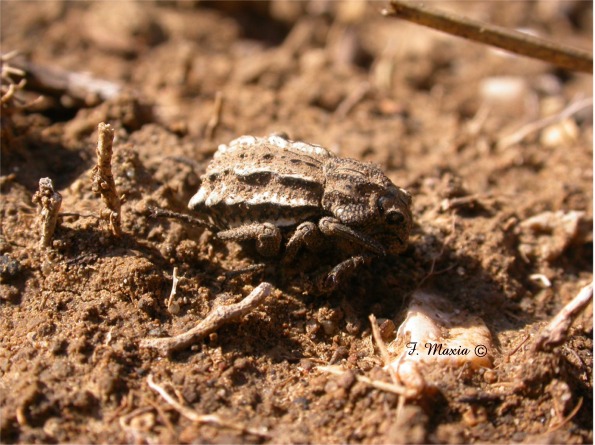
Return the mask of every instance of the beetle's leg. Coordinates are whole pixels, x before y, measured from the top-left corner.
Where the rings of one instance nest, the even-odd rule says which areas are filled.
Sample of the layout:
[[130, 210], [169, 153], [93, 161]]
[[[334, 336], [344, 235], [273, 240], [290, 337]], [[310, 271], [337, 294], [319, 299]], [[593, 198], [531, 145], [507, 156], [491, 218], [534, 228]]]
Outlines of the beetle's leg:
[[349, 258], [335, 266], [328, 274], [321, 276], [317, 286], [321, 292], [330, 292], [337, 288], [337, 286], [351, 275], [355, 269], [371, 260], [371, 256], [367, 255], [358, 255]]
[[258, 253], [266, 257], [276, 256], [279, 253], [282, 236], [280, 230], [274, 225], [270, 223], [253, 223], [218, 232], [217, 237], [224, 240], [242, 241], [255, 240]]
[[318, 226], [323, 234], [329, 236], [333, 236], [347, 240], [360, 245], [372, 252], [381, 255], [385, 255], [385, 250], [380, 243], [363, 233], [354, 230], [348, 226], [341, 223], [338, 219], [331, 217], [323, 217], [319, 222]]
[[310, 249], [314, 249], [322, 243], [322, 235], [317, 225], [312, 222], [305, 222], [298, 225], [296, 229], [287, 243], [283, 260], [287, 263], [291, 262], [295, 257], [301, 248], [305, 246]]

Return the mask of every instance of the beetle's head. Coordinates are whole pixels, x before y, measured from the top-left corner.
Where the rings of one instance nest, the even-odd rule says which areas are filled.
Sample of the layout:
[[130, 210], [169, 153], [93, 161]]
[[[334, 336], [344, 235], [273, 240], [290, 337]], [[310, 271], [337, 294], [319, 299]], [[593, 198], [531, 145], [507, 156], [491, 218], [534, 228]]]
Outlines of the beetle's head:
[[324, 166], [325, 180], [325, 187], [322, 203], [323, 207], [344, 224], [352, 228], [367, 234], [379, 242], [388, 253], [398, 253], [404, 250], [413, 224], [411, 209], [412, 197], [407, 191], [394, 185], [377, 166], [350, 159], [334, 158]]
[[391, 182], [391, 186], [385, 189], [385, 193], [381, 194], [376, 201], [379, 213], [380, 224], [377, 230], [374, 230], [374, 237], [383, 244], [389, 253], [399, 253], [405, 249], [413, 223], [411, 208], [412, 199], [410, 194], [405, 190], [395, 186]]

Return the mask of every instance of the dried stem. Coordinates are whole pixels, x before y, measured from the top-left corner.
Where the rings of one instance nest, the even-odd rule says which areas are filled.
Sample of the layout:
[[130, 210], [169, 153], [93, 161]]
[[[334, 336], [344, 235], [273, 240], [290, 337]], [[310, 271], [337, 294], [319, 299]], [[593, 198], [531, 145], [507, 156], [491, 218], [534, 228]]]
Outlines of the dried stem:
[[[356, 380], [371, 386], [377, 389], [395, 394], [400, 396], [404, 396], [407, 398], [415, 397], [418, 393], [414, 390], [398, 384], [384, 382], [378, 380], [374, 380], [364, 376], [356, 375]], [[324, 372], [336, 375], [342, 375], [345, 371], [334, 366], [318, 366], [317, 369]]]
[[[11, 60], [18, 55], [18, 51], [12, 51], [12, 52], [0, 55], [0, 75], [1, 81], [0, 90], [1, 96], [0, 101], [0, 105], [9, 105], [14, 100], [16, 92], [23, 89], [26, 85], [26, 81], [24, 78], [26, 74], [25, 72], [11, 65]], [[20, 78], [17, 82], [16, 78]]]
[[103, 201], [106, 207], [101, 213], [102, 217], [108, 221], [111, 232], [116, 236], [121, 236], [121, 204], [120, 199], [117, 194], [111, 166], [112, 156], [113, 151], [112, 147], [114, 135], [114, 130], [109, 124], [101, 123], [98, 126], [97, 164], [93, 169], [93, 183], [92, 188], [94, 192], [100, 193]]
[[217, 91], [215, 97], [214, 107], [213, 114], [207, 124], [205, 131], [206, 138], [210, 141], [212, 141], [214, 137], [216, 130], [219, 125], [221, 117], [223, 102], [223, 94], [221, 91]]
[[423, 6], [419, 3], [405, 0], [392, 0], [388, 9], [382, 12], [386, 16], [395, 16], [425, 26], [468, 39], [500, 48], [521, 55], [541, 60], [569, 70], [593, 73], [593, 55], [589, 52], [548, 41], [520, 32], [473, 20]]
[[179, 305], [173, 301], [176, 295], [178, 282], [179, 280], [177, 273], [178, 273], [178, 267], [174, 267], [173, 271], [172, 284], [172, 288], [169, 297], [167, 301], [167, 308], [170, 313], [175, 314], [179, 312]]
[[363, 82], [348, 95], [337, 107], [335, 111], [335, 116], [340, 119], [345, 118], [358, 103], [362, 101], [371, 88], [370, 84], [367, 82]]
[[190, 408], [182, 404], [175, 399], [161, 386], [154, 382], [152, 374], [147, 377], [147, 382], [150, 388], [157, 392], [161, 397], [179, 413], [183, 416], [192, 421], [201, 424], [208, 424], [220, 427], [223, 427], [239, 431], [243, 433], [247, 433], [262, 437], [270, 437], [268, 434], [260, 430], [248, 427], [223, 419], [216, 415], [202, 415]]
[[42, 178], [39, 182], [39, 190], [33, 195], [32, 202], [38, 204], [38, 209], [41, 232], [40, 246], [47, 247], [51, 245], [52, 238], [57, 224], [58, 216], [62, 200], [61, 195], [53, 189], [53, 181], [49, 178]]
[[580, 291], [551, 321], [540, 333], [536, 339], [533, 346], [533, 351], [545, 350], [561, 344], [566, 340], [569, 329], [576, 318], [582, 312], [592, 299], [593, 295], [593, 283], [591, 282]]
[[564, 120], [576, 113], [593, 106], [593, 97], [590, 97], [578, 100], [571, 103], [560, 112], [555, 114], [524, 125], [520, 128], [512, 133], [503, 137], [498, 141], [497, 146], [502, 149], [507, 148], [522, 141], [527, 136], [557, 122]]
[[173, 337], [165, 338], [153, 338], [143, 339], [140, 344], [141, 347], [153, 348], [158, 350], [163, 355], [169, 355], [170, 353], [184, 349], [199, 341], [207, 335], [215, 331], [225, 324], [232, 322], [244, 316], [262, 303], [267, 296], [269, 296], [273, 288], [270, 283], [263, 282], [254, 289], [249, 295], [239, 302], [225, 306], [219, 306], [215, 308], [196, 326], [188, 331]]

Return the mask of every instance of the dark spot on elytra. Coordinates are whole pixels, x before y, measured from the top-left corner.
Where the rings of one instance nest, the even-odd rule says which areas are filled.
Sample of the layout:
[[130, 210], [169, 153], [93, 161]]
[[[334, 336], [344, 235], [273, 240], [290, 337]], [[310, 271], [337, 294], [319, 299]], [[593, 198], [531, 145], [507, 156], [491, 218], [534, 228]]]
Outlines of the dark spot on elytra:
[[238, 180], [244, 183], [251, 185], [255, 185], [262, 186], [268, 184], [271, 180], [273, 173], [264, 171], [259, 171], [257, 172], [251, 173], [247, 175], [238, 176]]

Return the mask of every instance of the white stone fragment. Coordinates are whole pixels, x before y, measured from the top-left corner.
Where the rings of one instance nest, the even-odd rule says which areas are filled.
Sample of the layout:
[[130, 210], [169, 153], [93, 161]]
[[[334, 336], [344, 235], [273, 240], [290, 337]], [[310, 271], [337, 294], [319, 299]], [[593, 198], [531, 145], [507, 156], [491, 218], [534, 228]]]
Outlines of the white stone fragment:
[[586, 213], [582, 211], [571, 210], [567, 212], [561, 211], [554, 212], [550, 211], [546, 211], [528, 218], [520, 223], [520, 243], [519, 250], [525, 257], [534, 256], [548, 261], [552, 261], [558, 258], [571, 244], [585, 242], [591, 235], [582, 230], [585, 225]]
[[579, 129], [575, 121], [571, 118], [567, 118], [543, 129], [540, 136], [540, 141], [542, 145], [549, 148], [566, 147], [576, 142], [579, 136]]
[[483, 79], [479, 86], [480, 95], [485, 102], [496, 105], [522, 105], [529, 92], [529, 88], [526, 80], [520, 77], [508, 76], [497, 76]]
[[404, 385], [421, 393], [427, 385], [433, 385], [438, 382], [430, 380], [432, 375], [440, 374], [429, 372], [450, 367], [460, 367], [467, 364], [472, 370], [492, 366], [491, 356], [494, 350], [491, 334], [483, 321], [478, 317], [457, 309], [445, 297], [419, 290], [413, 294], [405, 319], [398, 329], [397, 337], [388, 347], [389, 353], [395, 357], [389, 365]]

